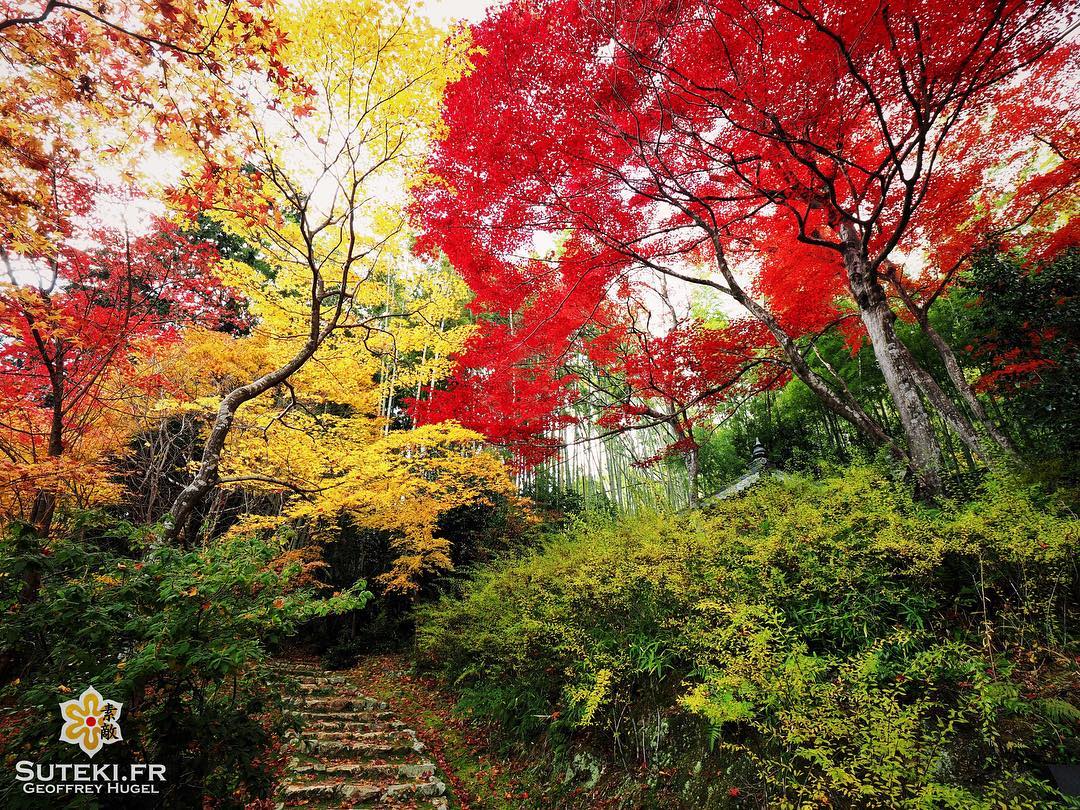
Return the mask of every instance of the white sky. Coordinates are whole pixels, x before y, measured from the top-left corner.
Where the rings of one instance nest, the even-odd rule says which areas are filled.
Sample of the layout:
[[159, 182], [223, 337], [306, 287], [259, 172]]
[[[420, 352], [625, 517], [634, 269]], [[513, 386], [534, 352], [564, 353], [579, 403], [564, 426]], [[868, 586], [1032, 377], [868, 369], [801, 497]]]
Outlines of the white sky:
[[487, 9], [495, 4], [495, 0], [420, 0], [420, 10], [436, 24], [444, 25], [453, 21], [464, 20], [468, 22], [477, 22], [482, 19]]

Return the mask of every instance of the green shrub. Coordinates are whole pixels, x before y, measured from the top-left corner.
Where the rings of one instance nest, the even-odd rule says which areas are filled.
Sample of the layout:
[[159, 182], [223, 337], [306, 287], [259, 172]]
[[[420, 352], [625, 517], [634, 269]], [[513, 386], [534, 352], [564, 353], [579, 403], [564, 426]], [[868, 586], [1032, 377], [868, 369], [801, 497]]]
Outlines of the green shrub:
[[[43, 552], [37, 541], [13, 529], [0, 545], [0, 637], [9, 681], [0, 694], [6, 785], [0, 785], [0, 805], [13, 808], [28, 800], [12, 782], [15, 760], [75, 762], [71, 747], [56, 740], [60, 726], [57, 705], [93, 685], [106, 697], [123, 703], [123, 744], [103, 747], [93, 762], [146, 762], [167, 765], [166, 795], [153, 798], [153, 806], [197, 807], [207, 801], [227, 807], [270, 796], [283, 761], [279, 741], [289, 722], [282, 710], [281, 696], [266, 668], [266, 649], [311, 618], [361, 607], [369, 596], [361, 584], [327, 598], [318, 598], [298, 557], [285, 552], [275, 541], [247, 537], [219, 540], [193, 550], [143, 544], [144, 533], [123, 525], [83, 532], [78, 540], [58, 538]], [[30, 601], [21, 593], [28, 568], [41, 573], [41, 591]]]
[[[1062, 506], [1000, 480], [990, 481], [979, 501], [928, 508], [870, 468], [855, 467], [821, 483], [796, 477], [761, 484], [744, 496], [687, 516], [583, 521], [539, 551], [479, 572], [461, 599], [444, 599], [418, 616], [417, 650], [422, 663], [441, 670], [461, 691], [463, 706], [501, 721], [518, 738], [544, 732], [563, 742], [570, 733], [645, 764], [683, 765], [689, 782], [704, 756], [711, 756], [740, 796], [775, 806], [829, 803], [863, 807], [1015, 805], [1054, 801], [1042, 777], [1041, 763], [1076, 759], [1075, 646], [1065, 633], [1076, 613], [1078, 523]], [[698, 805], [734, 801], [701, 782]]]

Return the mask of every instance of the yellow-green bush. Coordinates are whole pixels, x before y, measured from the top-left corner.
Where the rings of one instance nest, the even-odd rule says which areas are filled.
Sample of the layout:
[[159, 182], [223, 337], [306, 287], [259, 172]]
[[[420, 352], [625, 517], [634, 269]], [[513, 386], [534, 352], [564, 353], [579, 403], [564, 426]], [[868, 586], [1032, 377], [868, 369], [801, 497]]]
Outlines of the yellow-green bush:
[[924, 507], [870, 468], [856, 467], [820, 483], [796, 477], [762, 484], [743, 496], [690, 515], [584, 520], [534, 553], [477, 573], [461, 598], [447, 598], [420, 613], [417, 642], [420, 659], [445, 672], [471, 710], [501, 720], [511, 733], [589, 742], [619, 758], [686, 770], [687, 791], [713, 805], [737, 800], [725, 791], [694, 792], [694, 773], [704, 756], [718, 765], [741, 800], [776, 806], [829, 803], [862, 807], [1015, 806], [1060, 801], [1042, 780], [1044, 763], [1077, 760], [1077, 710], [1070, 701], [1077, 682], [1076, 646], [1066, 633], [1076, 613], [1078, 522], [1064, 506], [1003, 481], [991, 481], [977, 502]]

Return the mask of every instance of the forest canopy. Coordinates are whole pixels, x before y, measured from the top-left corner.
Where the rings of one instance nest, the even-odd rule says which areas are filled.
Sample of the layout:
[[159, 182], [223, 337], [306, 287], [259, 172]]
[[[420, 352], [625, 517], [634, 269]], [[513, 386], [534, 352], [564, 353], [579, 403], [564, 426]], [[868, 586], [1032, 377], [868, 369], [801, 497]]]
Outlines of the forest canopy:
[[[455, 806], [947, 806], [1049, 806], [1075, 800], [1055, 774], [1078, 763], [1077, 496], [1080, 485], [1080, 247], [1077, 243], [1080, 8], [1063, 0], [914, 0], [845, 4], [824, 0], [515, 0], [473, 8], [395, 0], [0, 0], [0, 721], [4, 758], [62, 762], [70, 752], [48, 724], [71, 690], [110, 685], [129, 713], [130, 750], [171, 769], [166, 805], [261, 807], [307, 794], [288, 775], [360, 772], [294, 758], [300, 730], [280, 668], [300, 655], [340, 669], [396, 649], [444, 704], [417, 719], [478, 735], [542, 787], [480, 801], [466, 783], [484, 769], [462, 765]], [[24, 798], [6, 773], [0, 803]]]

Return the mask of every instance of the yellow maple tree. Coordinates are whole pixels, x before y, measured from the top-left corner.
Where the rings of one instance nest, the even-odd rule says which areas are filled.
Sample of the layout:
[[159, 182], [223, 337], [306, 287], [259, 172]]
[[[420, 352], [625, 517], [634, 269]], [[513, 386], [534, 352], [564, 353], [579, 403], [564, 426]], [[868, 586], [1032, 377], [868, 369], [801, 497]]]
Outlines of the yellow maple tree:
[[450, 567], [448, 541], [435, 536], [439, 516], [458, 506], [512, 493], [513, 485], [502, 462], [483, 450], [480, 436], [451, 423], [409, 430], [401, 402], [444, 379], [471, 329], [463, 314], [469, 292], [449, 267], [413, 258], [404, 212], [409, 184], [421, 169], [424, 150], [441, 126], [439, 102], [444, 86], [468, 67], [469, 40], [464, 33], [448, 35], [395, 0], [301, 5], [279, 15], [278, 22], [290, 35], [281, 59], [305, 78], [307, 90], [275, 97], [251, 118], [252, 143], [243, 164], [191, 176], [176, 199], [200, 214], [191, 224], [253, 248], [255, 256], [226, 263], [223, 280], [244, 293], [253, 327], [240, 339], [219, 333], [189, 334], [168, 370], [186, 396], [158, 403], [159, 417], [180, 411], [215, 413], [191, 482], [172, 507], [172, 534], [191, 533], [200, 502], [215, 485], [278, 499], [275, 514], [246, 516], [235, 531], [269, 530], [285, 522], [304, 525], [309, 537], [326, 538], [344, 513], [361, 526], [392, 532], [398, 560], [382, 582], [387, 588], [410, 592], [424, 574]]

